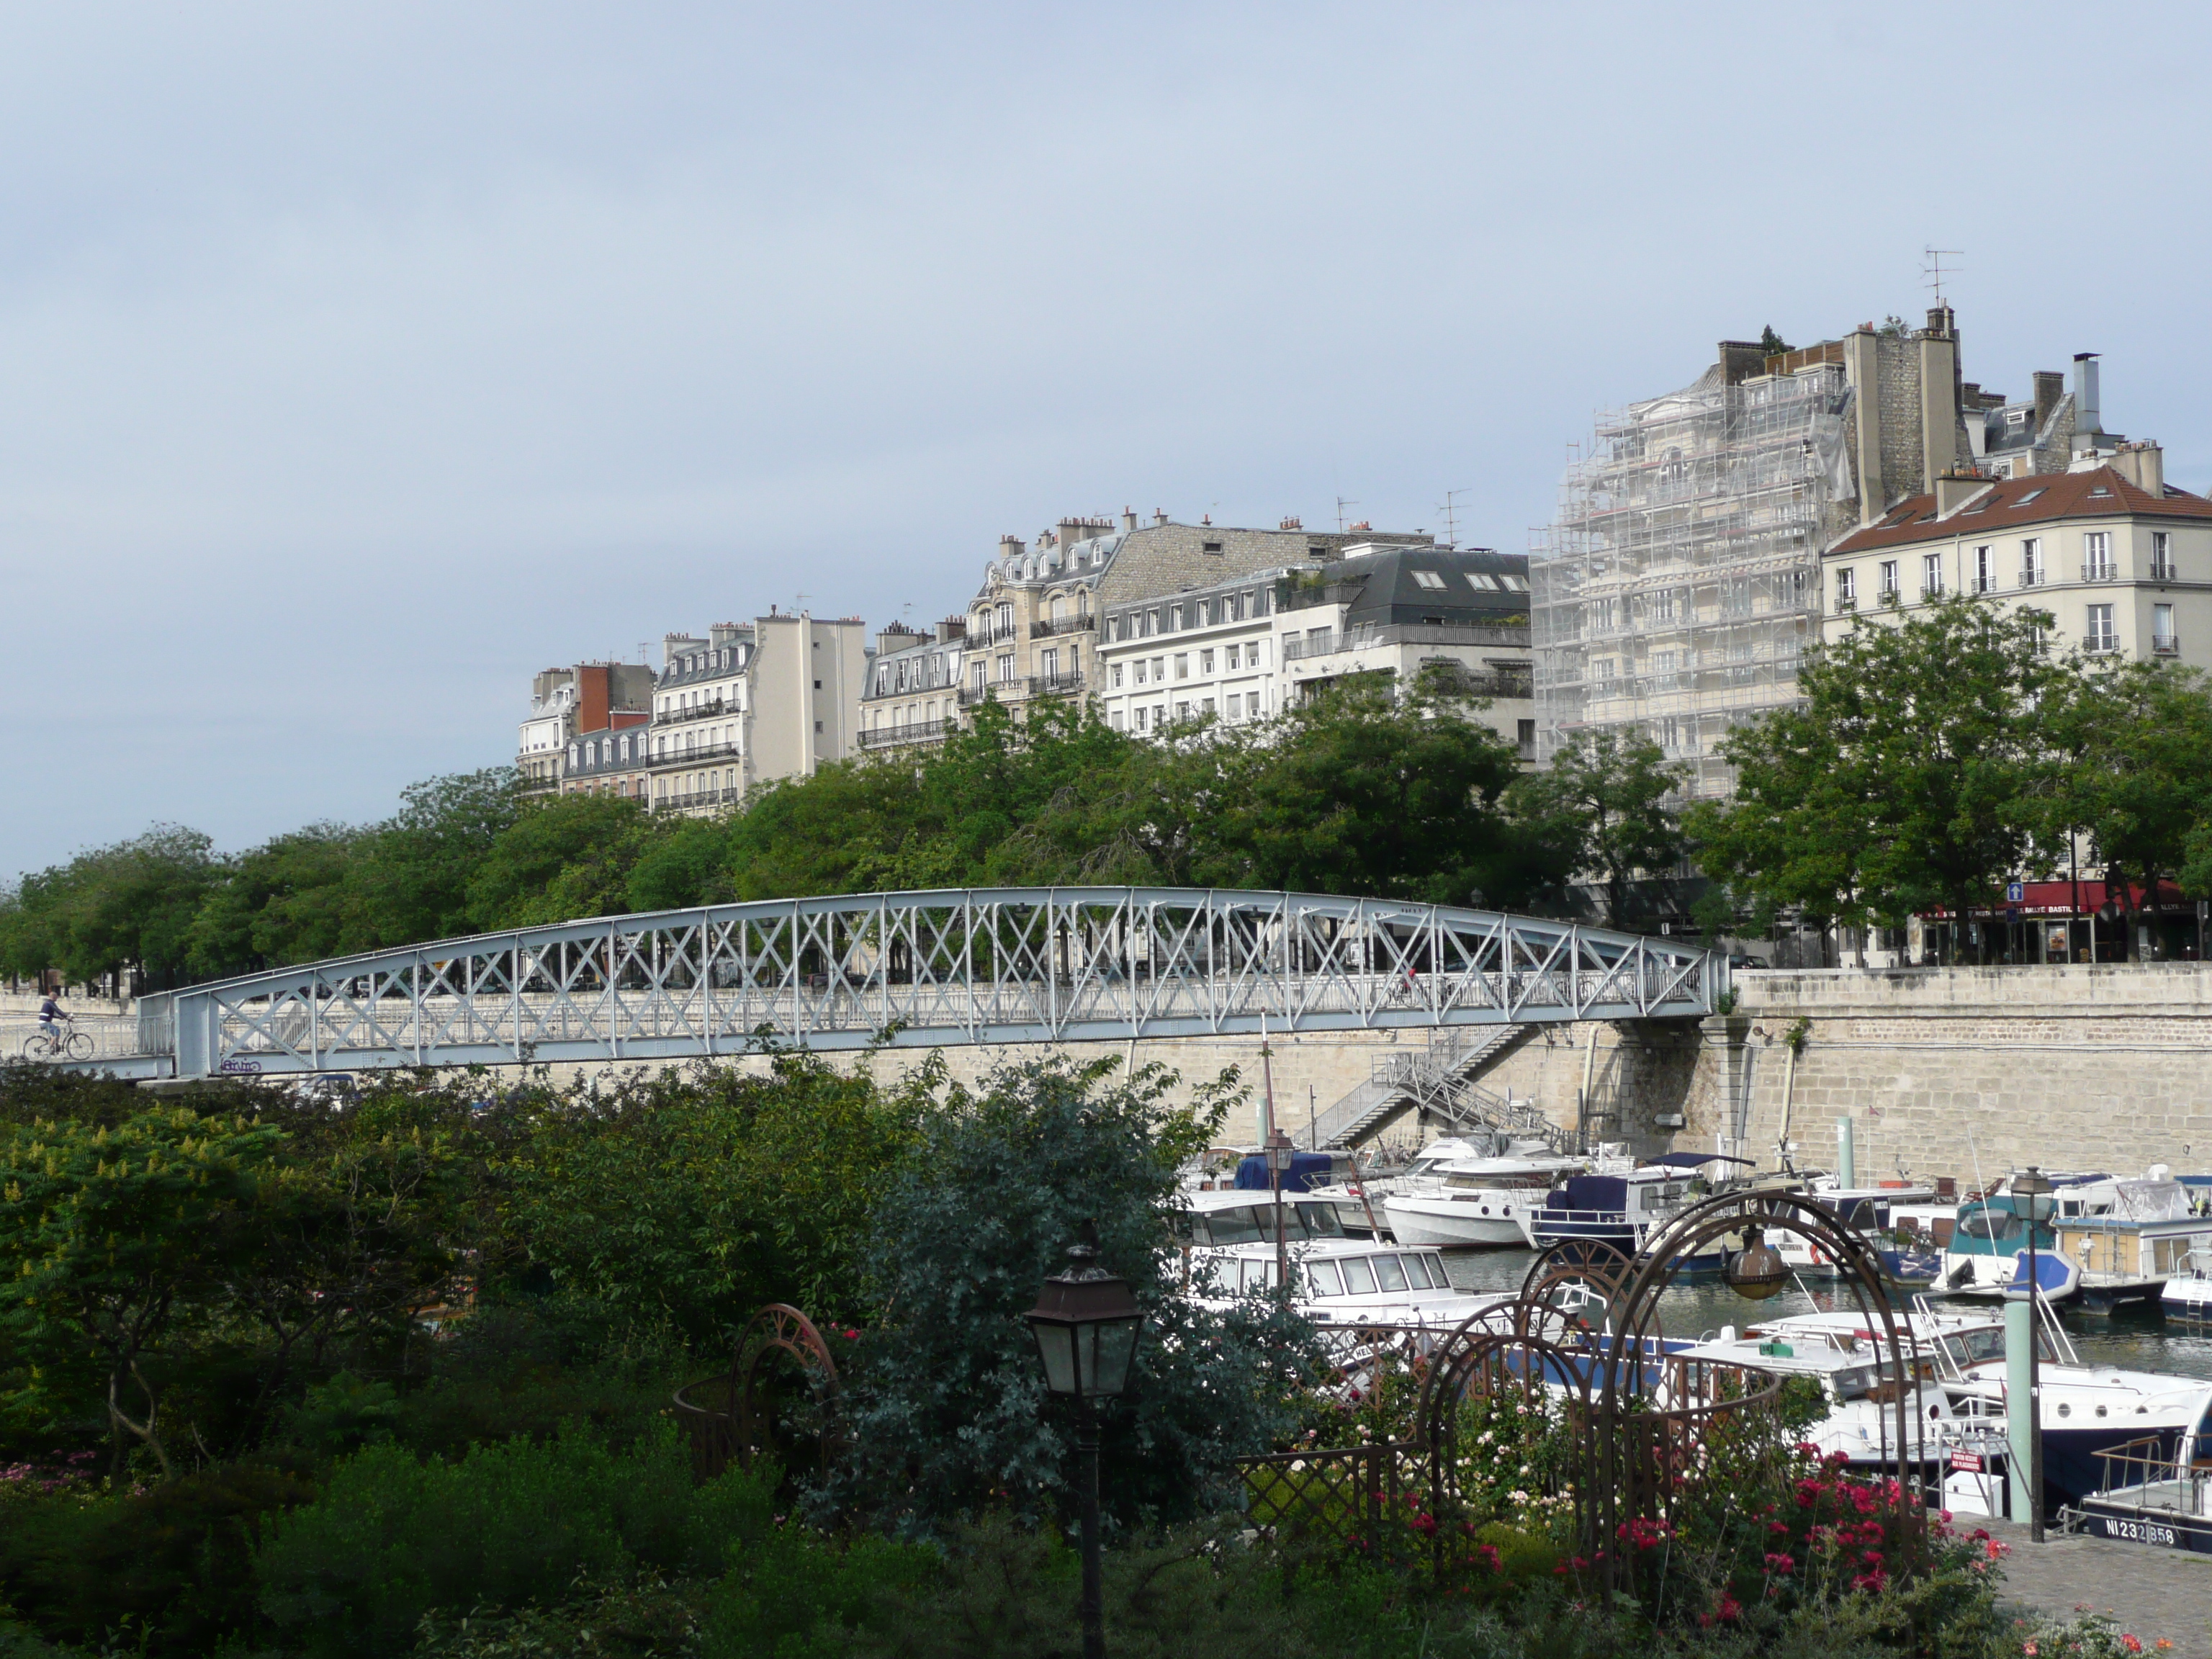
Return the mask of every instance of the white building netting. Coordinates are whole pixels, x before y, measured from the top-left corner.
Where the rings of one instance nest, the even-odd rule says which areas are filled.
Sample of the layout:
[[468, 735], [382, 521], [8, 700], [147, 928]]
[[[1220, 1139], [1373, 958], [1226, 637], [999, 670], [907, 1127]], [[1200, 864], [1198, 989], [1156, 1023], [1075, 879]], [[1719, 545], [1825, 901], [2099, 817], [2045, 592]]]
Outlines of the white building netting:
[[1729, 386], [1718, 365], [1687, 389], [1599, 416], [1589, 455], [1566, 471], [1557, 521], [1532, 538], [1532, 623], [1540, 761], [1546, 763], [1575, 730], [1589, 727], [1638, 727], [1693, 769], [1687, 795], [1726, 794], [1734, 780], [1714, 749], [1732, 726], [1794, 700], [1799, 653], [1818, 635], [1820, 548], [1856, 520], [1847, 445], [1851, 392], [1841, 362], [1819, 362], [1792, 374], [1757, 376]]

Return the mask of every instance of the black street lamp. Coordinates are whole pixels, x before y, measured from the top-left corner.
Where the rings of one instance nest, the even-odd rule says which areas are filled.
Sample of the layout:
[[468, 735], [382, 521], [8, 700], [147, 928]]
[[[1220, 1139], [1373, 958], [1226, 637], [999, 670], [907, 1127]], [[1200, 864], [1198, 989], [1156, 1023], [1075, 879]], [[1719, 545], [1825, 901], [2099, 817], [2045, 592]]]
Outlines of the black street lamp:
[[2012, 1176], [2008, 1188], [2017, 1209], [2022, 1200], [2026, 1201], [2028, 1238], [2027, 1258], [2028, 1332], [2027, 1361], [2029, 1387], [2027, 1404], [2028, 1460], [2026, 1483], [2032, 1541], [2044, 1542], [2039, 1356], [2039, 1287], [2037, 1268], [2037, 1231], [2052, 1212], [2052, 1182], [2034, 1166]]
[[1081, 1606], [1085, 1659], [1102, 1659], [1104, 1652], [1098, 1512], [1098, 1437], [1092, 1401], [1123, 1394], [1145, 1316], [1125, 1279], [1108, 1274], [1097, 1266], [1096, 1228], [1086, 1223], [1083, 1241], [1070, 1248], [1071, 1270], [1046, 1279], [1037, 1304], [1026, 1317], [1036, 1338], [1051, 1393], [1073, 1398], [1077, 1409], [1083, 1580]]

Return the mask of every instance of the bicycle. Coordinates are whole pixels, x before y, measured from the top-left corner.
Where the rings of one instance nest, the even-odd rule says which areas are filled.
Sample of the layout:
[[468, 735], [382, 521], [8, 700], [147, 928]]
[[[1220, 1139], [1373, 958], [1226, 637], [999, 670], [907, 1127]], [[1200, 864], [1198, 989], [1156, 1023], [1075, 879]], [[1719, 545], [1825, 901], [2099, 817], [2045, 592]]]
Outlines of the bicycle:
[[44, 1030], [34, 1032], [22, 1044], [21, 1052], [24, 1059], [34, 1060], [82, 1060], [93, 1058], [96, 1046], [91, 1036], [76, 1030], [72, 1022], [69, 1029], [50, 1037]]

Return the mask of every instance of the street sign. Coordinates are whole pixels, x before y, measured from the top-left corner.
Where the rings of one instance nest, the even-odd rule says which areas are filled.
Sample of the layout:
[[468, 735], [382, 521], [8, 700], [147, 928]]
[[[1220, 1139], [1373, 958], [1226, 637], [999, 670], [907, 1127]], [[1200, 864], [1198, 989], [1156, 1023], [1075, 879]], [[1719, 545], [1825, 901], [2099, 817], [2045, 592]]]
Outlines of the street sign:
[[2017, 903], [2024, 900], [2024, 883], [2014, 882], [2008, 884], [2006, 896], [2008, 902]]

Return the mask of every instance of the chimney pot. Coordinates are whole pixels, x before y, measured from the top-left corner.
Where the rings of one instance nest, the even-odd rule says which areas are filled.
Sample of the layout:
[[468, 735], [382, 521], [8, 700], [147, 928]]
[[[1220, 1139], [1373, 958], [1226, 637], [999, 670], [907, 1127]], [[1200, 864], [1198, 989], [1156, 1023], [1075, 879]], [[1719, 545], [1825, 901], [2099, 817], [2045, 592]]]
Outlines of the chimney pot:
[[2078, 353], [2074, 357], [2075, 370], [2075, 424], [2077, 434], [2102, 434], [2099, 364], [2099, 353]]

